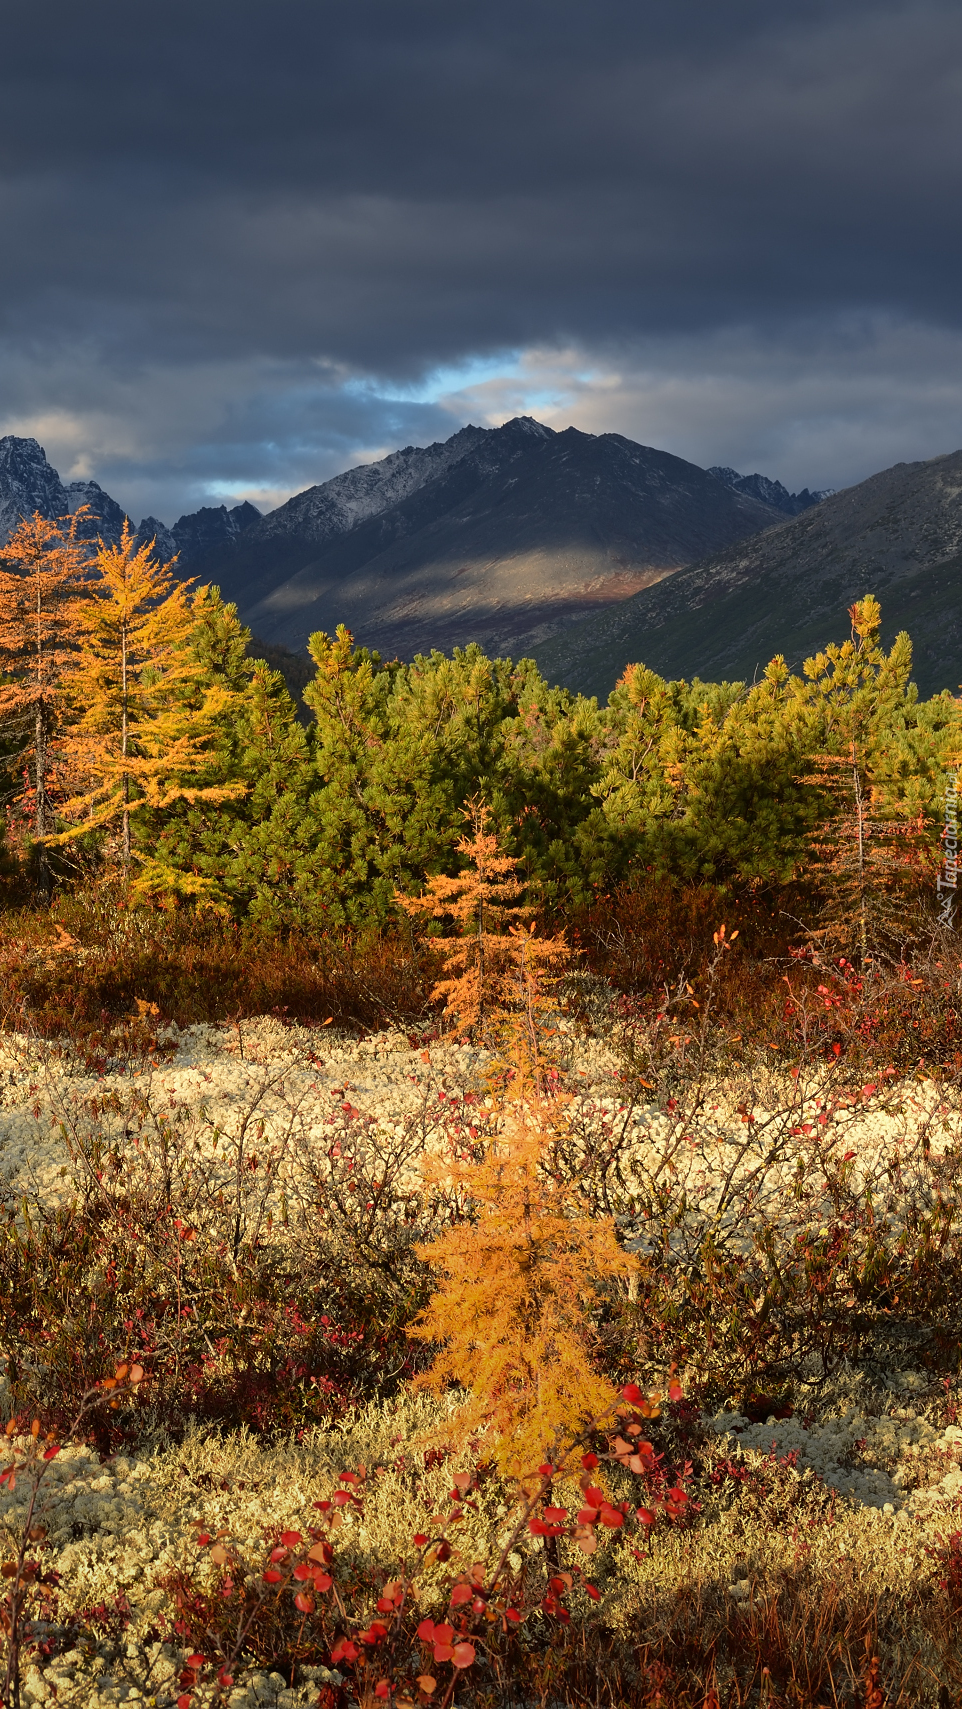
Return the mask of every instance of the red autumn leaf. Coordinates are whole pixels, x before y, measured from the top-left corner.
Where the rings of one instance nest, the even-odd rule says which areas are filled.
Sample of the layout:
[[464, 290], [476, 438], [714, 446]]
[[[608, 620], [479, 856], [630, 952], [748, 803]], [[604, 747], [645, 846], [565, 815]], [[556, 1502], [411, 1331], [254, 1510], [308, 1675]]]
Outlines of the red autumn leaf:
[[180, 1695], [176, 1701], [177, 1709], [191, 1709], [191, 1704], [192, 1700], [191, 1695], [186, 1693]]
[[539, 1466], [538, 1470], [542, 1476], [549, 1477], [553, 1475], [555, 1468], [551, 1463], [544, 1463]]
[[203, 1531], [198, 1536], [197, 1540], [198, 1546], [203, 1547], [207, 1545], [210, 1541], [210, 1533]]
[[469, 1642], [460, 1642], [454, 1646], [451, 1658], [454, 1668], [465, 1668], [472, 1665], [476, 1657], [476, 1651], [474, 1645]]
[[449, 1643], [435, 1643], [434, 1648], [434, 1659], [436, 1663], [450, 1660], [453, 1654], [453, 1646]]
[[293, 1578], [298, 1581], [303, 1581], [311, 1578], [313, 1574], [313, 1567], [306, 1562], [297, 1564], [293, 1571]]
[[288, 1530], [281, 1533], [281, 1542], [289, 1548], [298, 1546], [303, 1540], [302, 1536], [300, 1532]]
[[584, 1469], [589, 1470], [594, 1469], [600, 1463], [597, 1455], [589, 1452], [583, 1455], [581, 1462]]
[[566, 1520], [568, 1516], [568, 1511], [566, 1508], [554, 1507], [544, 1507], [542, 1514], [543, 1518], [548, 1521], [554, 1523]]
[[205, 1657], [199, 1653], [194, 1653], [186, 1659], [185, 1666], [197, 1672], [205, 1666]]
[[355, 1644], [347, 1638], [342, 1638], [335, 1646], [331, 1653], [331, 1664], [334, 1665], [342, 1659], [349, 1661], [356, 1660], [360, 1652]]
[[624, 1386], [621, 1392], [623, 1399], [631, 1404], [640, 1404], [644, 1398], [642, 1391], [634, 1383], [629, 1383]]
[[422, 1641], [429, 1642], [433, 1639], [434, 1631], [434, 1621], [429, 1617], [421, 1621], [417, 1628], [417, 1634]]
[[606, 1504], [607, 1499], [603, 1491], [598, 1486], [590, 1485], [584, 1490], [584, 1494], [588, 1503], [593, 1506], [599, 1508]]
[[312, 1597], [308, 1594], [304, 1592], [298, 1592], [294, 1598], [295, 1607], [302, 1613], [308, 1614], [314, 1611], [314, 1602]]
[[616, 1529], [622, 1526], [624, 1522], [624, 1515], [614, 1507], [606, 1504], [601, 1510], [599, 1516], [599, 1522], [607, 1528]]
[[282, 1561], [287, 1557], [288, 1551], [285, 1547], [277, 1546], [271, 1552], [269, 1558], [272, 1563], [278, 1563]]
[[265, 1571], [263, 1575], [264, 1582], [271, 1584], [281, 1583], [283, 1575], [273, 1567]]
[[330, 1589], [332, 1584], [332, 1580], [330, 1576], [323, 1572], [316, 1571], [313, 1578], [314, 1586], [318, 1592], [324, 1593]]
[[680, 1385], [676, 1380], [669, 1385], [668, 1395], [671, 1401], [676, 1403], [682, 1400], [683, 1396], [683, 1391]]
[[653, 1511], [645, 1507], [640, 1507], [637, 1511], [637, 1516], [640, 1522], [646, 1526], [655, 1524], [656, 1520], [656, 1516]]
[[381, 1679], [375, 1687], [375, 1696], [382, 1699], [388, 1698], [390, 1687], [388, 1679]]
[[600, 1593], [597, 1587], [591, 1583], [585, 1580], [584, 1588], [591, 1599], [596, 1602], [600, 1600]]
[[449, 1644], [453, 1641], [454, 1635], [454, 1628], [449, 1622], [442, 1622], [435, 1625], [433, 1631], [433, 1639], [436, 1644]]
[[428, 1696], [432, 1695], [436, 1688], [437, 1681], [434, 1677], [427, 1674], [417, 1675], [417, 1682], [422, 1692]]
[[414, 1534], [413, 1540], [416, 1547], [421, 1547], [427, 1543], [429, 1539], [427, 1535], [419, 1532]]
[[357, 1636], [360, 1642], [371, 1645], [376, 1645], [387, 1636], [387, 1627], [381, 1622], [373, 1620], [366, 1630], [358, 1632]]
[[597, 1521], [600, 1509], [592, 1506], [581, 1509], [577, 1515], [577, 1522], [579, 1526], [588, 1526], [592, 1525]]
[[50, 1461], [60, 1453], [61, 1449], [59, 1445], [53, 1445], [44, 1452], [43, 1459], [46, 1461]]
[[465, 1603], [471, 1600], [474, 1593], [472, 1587], [465, 1584], [455, 1586], [452, 1592], [450, 1600], [451, 1606], [457, 1606]]

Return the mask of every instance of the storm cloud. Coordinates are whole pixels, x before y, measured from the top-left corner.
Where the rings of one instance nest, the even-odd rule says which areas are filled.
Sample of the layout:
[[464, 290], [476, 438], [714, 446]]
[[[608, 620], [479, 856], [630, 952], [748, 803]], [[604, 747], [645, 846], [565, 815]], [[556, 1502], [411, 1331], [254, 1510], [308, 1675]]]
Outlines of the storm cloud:
[[133, 510], [164, 517], [211, 497], [245, 494], [265, 506], [360, 459], [525, 410], [553, 424], [617, 430], [701, 461], [757, 467], [791, 485], [843, 485], [895, 460], [931, 455], [962, 443], [960, 248], [962, 15], [956, 3], [738, 0], [371, 0], [192, 0], [151, 8], [95, 0], [84, 7], [39, 0], [5, 19], [0, 86], [0, 432], [36, 433], [65, 475], [93, 475]]

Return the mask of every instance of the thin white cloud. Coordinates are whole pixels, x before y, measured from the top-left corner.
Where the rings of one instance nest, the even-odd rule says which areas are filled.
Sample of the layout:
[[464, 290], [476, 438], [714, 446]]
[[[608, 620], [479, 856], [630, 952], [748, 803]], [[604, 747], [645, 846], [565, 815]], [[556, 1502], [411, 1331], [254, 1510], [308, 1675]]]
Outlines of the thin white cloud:
[[572, 425], [591, 433], [613, 432], [670, 451], [700, 465], [728, 464], [746, 473], [760, 471], [793, 487], [845, 487], [892, 463], [932, 457], [962, 445], [962, 333], [883, 317], [846, 317], [826, 326], [799, 324], [769, 335], [743, 328], [708, 334], [657, 338], [605, 353], [577, 347], [530, 349], [510, 372], [439, 396], [438, 401], [458, 421], [469, 417], [494, 426], [519, 413], [529, 413], [556, 429]]

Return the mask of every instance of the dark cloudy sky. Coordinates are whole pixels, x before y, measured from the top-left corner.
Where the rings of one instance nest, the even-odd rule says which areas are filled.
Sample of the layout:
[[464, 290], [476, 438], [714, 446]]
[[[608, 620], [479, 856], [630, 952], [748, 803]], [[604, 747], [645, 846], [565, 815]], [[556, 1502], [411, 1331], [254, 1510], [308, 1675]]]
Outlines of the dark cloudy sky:
[[172, 520], [183, 509], [245, 495], [266, 506], [357, 461], [526, 411], [553, 425], [617, 431], [699, 461], [764, 471], [794, 486], [850, 484], [882, 466], [962, 446], [962, 7], [957, 0], [222, 0], [34, 0], [5, 12], [0, 81], [0, 432], [36, 435], [64, 475], [93, 475], [133, 511]]

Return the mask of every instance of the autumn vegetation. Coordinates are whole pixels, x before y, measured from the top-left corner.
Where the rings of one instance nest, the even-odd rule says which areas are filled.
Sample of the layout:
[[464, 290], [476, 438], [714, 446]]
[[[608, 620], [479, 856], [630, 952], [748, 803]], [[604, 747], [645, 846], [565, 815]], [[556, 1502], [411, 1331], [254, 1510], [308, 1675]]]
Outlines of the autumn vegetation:
[[[30, 1666], [87, 1645], [124, 1663], [143, 1698], [183, 1709], [240, 1702], [252, 1667], [271, 1668], [322, 1709], [625, 1704], [684, 1709], [862, 1709], [962, 1702], [962, 1523], [949, 1517], [913, 1589], [878, 1563], [858, 1574], [821, 1561], [839, 1525], [834, 1492], [776, 1456], [739, 1459], [706, 1422], [724, 1408], [750, 1420], [805, 1415], [910, 1359], [940, 1424], [954, 1424], [960, 1365], [962, 955], [937, 906], [946, 785], [962, 752], [962, 707], [950, 693], [918, 700], [907, 635], [883, 648], [879, 604], [867, 596], [845, 618], [847, 634], [794, 672], [776, 658], [753, 685], [665, 682], [637, 664], [602, 707], [544, 683], [531, 661], [488, 660], [478, 648], [386, 662], [340, 631], [310, 639], [315, 674], [298, 707], [217, 589], [188, 585], [128, 533], [113, 547], [34, 516], [0, 550], [0, 739], [6, 782], [0, 925], [0, 1020], [51, 1089], [80, 1071], [101, 1088], [55, 1106], [71, 1192], [46, 1206], [5, 1193], [0, 1208], [0, 1339], [10, 1414], [0, 1488], [28, 1490], [26, 1517], [5, 1540], [1, 1704], [14, 1709]], [[44, 1493], [62, 1449], [85, 1442], [101, 1457], [175, 1454], [212, 1510], [245, 1456], [301, 1453], [323, 1470], [301, 1523], [266, 1523], [258, 1548], [212, 1517], [159, 1578], [159, 1613], [144, 1629], [128, 1604], [68, 1608], [45, 1540]], [[461, 1048], [472, 1066], [439, 1081], [434, 1100], [389, 1131], [346, 1100], [320, 1141], [303, 1138], [300, 1096], [270, 1067], [241, 1122], [205, 1151], [194, 1115], [160, 1096], [163, 1067], [189, 1025], [254, 1017], [307, 1026], [318, 1061], [328, 1040], [393, 1031], [414, 1052]], [[911, 1104], [923, 1113], [866, 1178], [857, 1159], [866, 1121]], [[578, 1048], [611, 1053], [619, 1098], [601, 1110], [578, 1083]], [[179, 1660], [164, 1684], [150, 1671], [164, 1643]], [[738, 1585], [713, 1579], [708, 1536]], [[657, 1122], [658, 1148], [639, 1146], [639, 1122]]]

